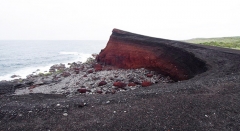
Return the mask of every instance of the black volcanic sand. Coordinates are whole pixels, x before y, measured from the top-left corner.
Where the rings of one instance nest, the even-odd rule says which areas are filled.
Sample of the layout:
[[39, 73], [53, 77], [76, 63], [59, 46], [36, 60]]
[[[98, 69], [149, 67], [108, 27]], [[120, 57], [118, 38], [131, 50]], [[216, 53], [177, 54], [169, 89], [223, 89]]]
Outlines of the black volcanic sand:
[[174, 41], [172, 41], [171, 45], [175, 46], [195, 54], [195, 56], [205, 61], [208, 66], [208, 71], [198, 75], [191, 79], [174, 83], [167, 83], [160, 85], [148, 87], [130, 91], [104, 95], [99, 94], [93, 95], [82, 95], [68, 98], [63, 95], [54, 95], [34, 94], [18, 96], [12, 95], [0, 95], [0, 130], [41, 130], [45, 131], [49, 130], [53, 131], [66, 130], [110, 130], [178, 130], [233, 130], [235, 131], [240, 130], [240, 51], [206, 46], [202, 46]]

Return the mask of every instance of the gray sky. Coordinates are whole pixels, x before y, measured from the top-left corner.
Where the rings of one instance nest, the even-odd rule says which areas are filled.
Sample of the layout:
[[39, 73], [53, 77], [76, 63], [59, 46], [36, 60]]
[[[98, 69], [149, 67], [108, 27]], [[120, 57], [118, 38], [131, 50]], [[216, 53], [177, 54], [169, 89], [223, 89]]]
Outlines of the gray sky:
[[108, 40], [113, 28], [116, 28], [140, 34], [162, 38], [173, 39], [177, 40], [194, 38], [199, 37], [211, 37], [234, 36], [240, 36], [240, 0], [0, 0], [0, 40]]

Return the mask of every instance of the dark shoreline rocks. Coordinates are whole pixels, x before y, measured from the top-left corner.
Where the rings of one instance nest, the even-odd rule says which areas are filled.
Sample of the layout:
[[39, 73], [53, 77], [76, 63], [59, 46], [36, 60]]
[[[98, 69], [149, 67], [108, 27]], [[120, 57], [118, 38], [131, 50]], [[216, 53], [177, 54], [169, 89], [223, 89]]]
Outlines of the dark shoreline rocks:
[[[18, 83], [22, 88], [19, 87], [14, 93], [16, 95], [22, 95], [32, 93], [58, 94], [64, 94], [68, 97], [72, 97], [78, 93], [83, 94], [114, 94], [120, 91], [128, 91], [143, 87], [146, 87], [156, 83], [173, 82], [169, 77], [162, 76], [162, 75], [142, 68], [140, 69], [127, 69], [129, 70], [117, 69], [117, 68], [109, 70], [110, 66], [103, 66], [96, 63], [93, 58], [91, 63], [78, 63], [80, 64], [72, 63], [69, 68], [54, 69], [56, 71], [44, 74], [31, 75], [26, 79], [22, 79]], [[101, 70], [95, 70], [96, 65], [101, 66]], [[27, 81], [33, 82], [29, 85], [23, 85]], [[133, 82], [136, 83], [129, 86], [125, 83]], [[149, 77], [150, 72], [155, 74]], [[148, 81], [151, 82], [147, 84], [143, 81]], [[58, 67], [58, 65], [55, 65], [50, 68], [54, 67]]]
[[204, 61], [208, 67], [207, 71], [196, 75], [190, 79], [173, 83], [163, 83], [125, 92], [120, 92], [113, 95], [111, 94], [101, 95], [103, 94], [87, 95], [83, 94], [71, 97], [66, 97], [65, 95], [53, 94], [34, 94], [15, 96], [17, 95], [0, 95], [0, 130], [89, 130], [235, 130], [240, 130], [240, 87], [240, 51], [228, 49], [198, 45], [176, 41], [166, 41], [158, 38], [140, 37], [146, 41], [151, 40], [158, 41], [171, 46], [176, 47], [191, 53], [196, 57]]

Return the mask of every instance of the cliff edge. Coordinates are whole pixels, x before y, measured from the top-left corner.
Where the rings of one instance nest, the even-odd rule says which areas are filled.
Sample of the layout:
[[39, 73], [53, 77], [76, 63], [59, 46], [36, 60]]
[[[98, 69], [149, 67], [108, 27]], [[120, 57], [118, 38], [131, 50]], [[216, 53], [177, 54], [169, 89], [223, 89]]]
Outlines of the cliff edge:
[[103, 64], [115, 66], [120, 68], [129, 69], [142, 68], [146, 68], [152, 70], [157, 71], [162, 74], [170, 76], [174, 81], [189, 79], [200, 73], [205, 72], [207, 69], [205, 62], [194, 56], [194, 54], [180, 48], [172, 46], [170, 43], [176, 42], [175, 41], [157, 38], [150, 37], [136, 34], [124, 31], [117, 29], [113, 29], [112, 33], [106, 47], [102, 50], [97, 58], [97, 61]]

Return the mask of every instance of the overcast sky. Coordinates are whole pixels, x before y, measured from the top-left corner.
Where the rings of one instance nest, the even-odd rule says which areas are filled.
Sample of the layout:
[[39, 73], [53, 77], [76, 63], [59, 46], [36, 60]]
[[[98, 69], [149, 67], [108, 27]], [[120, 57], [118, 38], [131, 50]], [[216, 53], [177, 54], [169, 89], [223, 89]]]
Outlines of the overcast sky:
[[162, 38], [179, 40], [200, 37], [240, 36], [240, 0], [0, 0], [0, 40], [108, 40], [113, 28], [116, 28], [140, 34]]

